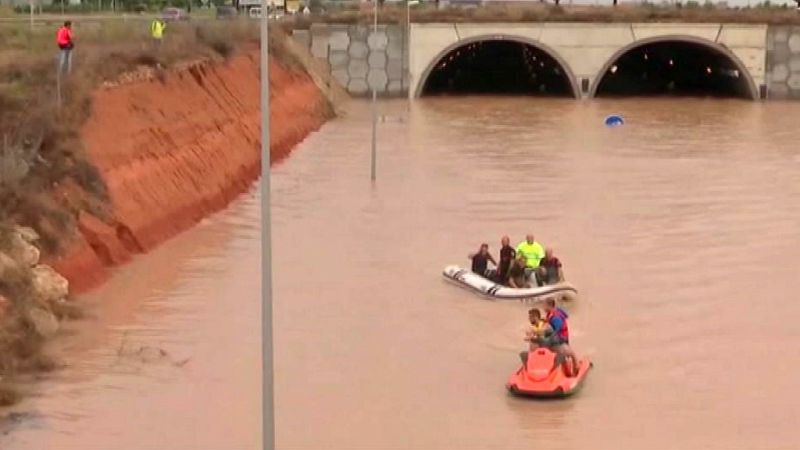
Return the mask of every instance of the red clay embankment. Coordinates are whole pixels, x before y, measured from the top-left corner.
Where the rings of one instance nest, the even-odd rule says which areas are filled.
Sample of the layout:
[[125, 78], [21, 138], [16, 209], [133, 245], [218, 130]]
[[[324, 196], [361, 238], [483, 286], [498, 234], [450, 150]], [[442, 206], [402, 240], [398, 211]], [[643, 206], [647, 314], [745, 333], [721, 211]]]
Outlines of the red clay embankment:
[[[83, 142], [90, 159], [99, 170], [109, 190], [111, 219], [102, 220], [87, 213], [81, 213], [78, 221], [79, 235], [69, 245], [66, 254], [49, 262], [71, 282], [71, 291], [83, 291], [100, 283], [108, 276], [107, 268], [127, 261], [132, 254], [144, 252], [193, 225], [208, 215], [225, 207], [233, 198], [247, 189], [260, 174], [260, 104], [259, 59], [257, 50], [239, 54], [224, 62], [203, 62], [161, 77], [98, 90], [94, 95], [91, 116], [82, 131]], [[287, 68], [273, 58], [270, 62], [271, 122], [271, 156], [273, 163], [288, 155], [292, 148], [329, 118], [330, 107], [319, 88], [305, 70]]]

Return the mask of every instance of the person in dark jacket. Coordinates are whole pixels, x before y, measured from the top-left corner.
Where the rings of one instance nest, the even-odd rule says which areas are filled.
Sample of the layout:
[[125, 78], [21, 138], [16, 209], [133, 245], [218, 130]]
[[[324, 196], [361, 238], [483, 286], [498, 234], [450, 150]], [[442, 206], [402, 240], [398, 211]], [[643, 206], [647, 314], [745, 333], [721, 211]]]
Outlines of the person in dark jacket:
[[559, 259], [553, 255], [552, 247], [545, 250], [545, 257], [540, 262], [537, 273], [537, 280], [540, 286], [558, 283], [564, 280], [563, 274], [562, 265]]
[[468, 257], [472, 262], [471, 271], [483, 277], [489, 278], [493, 278], [494, 274], [488, 270], [488, 262], [491, 261], [496, 266], [497, 264], [495, 260], [489, 252], [489, 247], [487, 243], [482, 243], [478, 253], [468, 255]]
[[510, 238], [504, 235], [501, 239], [501, 247], [498, 267], [496, 279], [495, 281], [506, 286], [508, 283], [508, 274], [510, 266], [516, 255], [516, 251], [510, 244]]
[[524, 253], [517, 253], [516, 258], [511, 263], [507, 273], [508, 285], [513, 288], [530, 288], [531, 286], [526, 271], [526, 259]]

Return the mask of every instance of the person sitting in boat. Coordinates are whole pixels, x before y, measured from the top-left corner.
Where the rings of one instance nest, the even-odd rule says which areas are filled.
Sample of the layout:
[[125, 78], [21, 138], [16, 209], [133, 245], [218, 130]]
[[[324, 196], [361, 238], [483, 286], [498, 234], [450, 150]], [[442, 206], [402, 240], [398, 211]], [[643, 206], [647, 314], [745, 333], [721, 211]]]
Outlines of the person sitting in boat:
[[540, 260], [545, 257], [545, 252], [544, 248], [540, 243], [536, 241], [533, 234], [528, 234], [525, 241], [519, 243], [516, 249], [516, 253], [525, 255], [526, 261], [527, 276], [536, 272], [540, 264]]
[[552, 247], [545, 250], [545, 256], [540, 261], [537, 274], [537, 279], [539, 286], [558, 283], [564, 281], [562, 265], [559, 259], [553, 255]]
[[494, 277], [494, 272], [488, 269], [488, 262], [491, 261], [497, 267], [497, 263], [489, 252], [489, 248], [488, 244], [484, 243], [480, 245], [479, 253], [467, 255], [472, 261], [471, 271], [479, 275], [490, 279]]
[[553, 332], [549, 336], [539, 340], [540, 345], [548, 347], [572, 360], [572, 367], [577, 371], [578, 363], [577, 357], [569, 345], [569, 331], [567, 319], [568, 315], [564, 310], [556, 306], [554, 298], [548, 298], [545, 303], [546, 320]]
[[502, 236], [501, 241], [500, 260], [498, 266], [496, 281], [501, 284], [506, 285], [508, 284], [509, 276], [509, 269], [512, 262], [516, 256], [516, 252], [514, 248], [510, 246], [510, 238], [507, 236]]
[[508, 285], [513, 288], [530, 288], [531, 286], [528, 280], [528, 277], [526, 273], [526, 260], [525, 255], [521, 253], [517, 253], [517, 258], [512, 261], [508, 271]]

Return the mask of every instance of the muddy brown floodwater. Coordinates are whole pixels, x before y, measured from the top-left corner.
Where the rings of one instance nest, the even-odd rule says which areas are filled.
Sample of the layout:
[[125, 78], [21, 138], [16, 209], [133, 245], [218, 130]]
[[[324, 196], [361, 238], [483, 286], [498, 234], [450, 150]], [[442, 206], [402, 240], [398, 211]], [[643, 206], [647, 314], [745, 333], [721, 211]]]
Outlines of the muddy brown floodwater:
[[[361, 103], [308, 138], [273, 174], [277, 443], [281, 449], [696, 448], [798, 448], [800, 404], [793, 394], [797, 378], [800, 305], [796, 297], [800, 243], [800, 151], [796, 121], [800, 104], [707, 100], [574, 101], [495, 98], [453, 98], [416, 101], [408, 118], [404, 102], [383, 103], [377, 186], [369, 185], [369, 106]], [[86, 299], [95, 318], [78, 323], [57, 350], [72, 364], [32, 387], [37, 395], [19, 406], [20, 419], [0, 441], [3, 449], [257, 449], [259, 440], [259, 215], [257, 198], [248, 194], [229, 209], [126, 267], [108, 284]], [[517, 367], [526, 307], [518, 302], [490, 302], [444, 282], [439, 274], [447, 263], [467, 264], [466, 255], [485, 240], [496, 253], [502, 233], [519, 240], [528, 232], [555, 249], [582, 297], [568, 306], [575, 349], [596, 363], [583, 391], [567, 401], [535, 402], [508, 397], [503, 385]], [[626, 126], [608, 130], [601, 123], [608, 113], [624, 114]]]

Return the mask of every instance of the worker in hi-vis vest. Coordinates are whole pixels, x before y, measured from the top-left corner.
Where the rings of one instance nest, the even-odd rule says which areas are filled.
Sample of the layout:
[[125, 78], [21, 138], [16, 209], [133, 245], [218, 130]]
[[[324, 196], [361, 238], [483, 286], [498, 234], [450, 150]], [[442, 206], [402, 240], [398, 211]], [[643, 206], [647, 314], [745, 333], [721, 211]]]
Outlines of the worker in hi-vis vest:
[[154, 41], [160, 45], [162, 41], [165, 28], [166, 28], [166, 23], [162, 20], [157, 18], [152, 21], [151, 27], [151, 34]]

